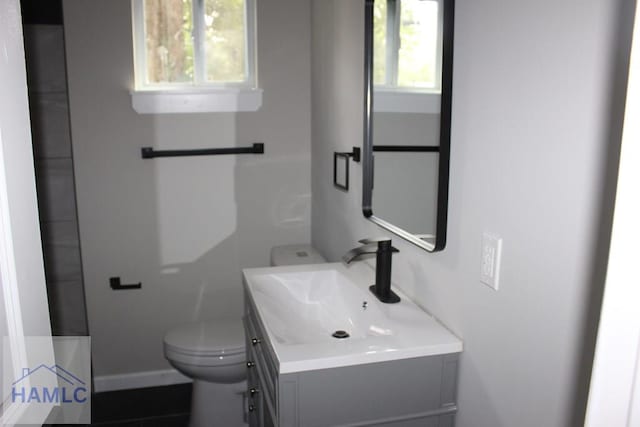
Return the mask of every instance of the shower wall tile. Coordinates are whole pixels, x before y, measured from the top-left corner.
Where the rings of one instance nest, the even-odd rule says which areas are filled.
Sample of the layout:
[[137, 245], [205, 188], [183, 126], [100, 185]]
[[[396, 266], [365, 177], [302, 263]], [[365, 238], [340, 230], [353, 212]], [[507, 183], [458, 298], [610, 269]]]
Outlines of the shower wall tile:
[[26, 60], [28, 65], [27, 70], [28, 87], [31, 92], [66, 92], [66, 75], [63, 28], [57, 25], [25, 25], [24, 32]]
[[71, 141], [69, 123], [69, 112], [67, 95], [64, 93], [33, 93], [30, 97], [30, 102], [31, 124], [35, 158], [70, 158], [72, 154], [71, 151]]
[[25, 25], [24, 29], [25, 47], [31, 118], [32, 137], [36, 162], [37, 188], [50, 316], [54, 335], [88, 335], [78, 231], [75, 197], [66, 77], [63, 29], [61, 25]]
[[55, 335], [68, 335], [75, 336], [88, 334], [86, 323], [85, 310], [85, 304], [83, 286], [81, 281], [47, 282], [50, 316], [52, 323], [52, 333]]
[[39, 205], [41, 221], [76, 221], [76, 216], [75, 192], [73, 172], [71, 159], [43, 159], [36, 161], [37, 185]]
[[46, 275], [47, 280], [51, 282], [72, 281], [82, 281], [82, 275], [81, 262], [77, 224], [75, 221], [59, 221], [55, 222], [46, 222], [41, 225]]

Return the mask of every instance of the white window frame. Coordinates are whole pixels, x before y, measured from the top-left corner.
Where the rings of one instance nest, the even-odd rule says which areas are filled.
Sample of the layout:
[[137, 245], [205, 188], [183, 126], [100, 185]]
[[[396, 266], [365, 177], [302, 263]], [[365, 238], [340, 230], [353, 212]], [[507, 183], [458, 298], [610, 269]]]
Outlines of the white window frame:
[[385, 80], [384, 84], [374, 84], [374, 90], [375, 94], [374, 111], [379, 112], [392, 112], [436, 114], [440, 114], [442, 80], [443, 28], [443, 0], [429, 0], [438, 2], [438, 24], [436, 62], [436, 75], [440, 77], [434, 88], [428, 88], [405, 86], [398, 86], [398, 77], [400, 37], [401, 0], [386, 0], [387, 4], [386, 29], [386, 39]]
[[139, 113], [144, 114], [222, 112], [257, 111], [262, 105], [262, 90], [257, 87], [256, 0], [245, 0], [245, 77], [243, 82], [206, 82], [204, 31], [204, 0], [192, 0], [193, 13], [194, 77], [193, 82], [164, 83], [147, 83], [144, 0], [132, 0], [132, 14], [134, 51], [135, 87], [131, 92], [133, 109]]

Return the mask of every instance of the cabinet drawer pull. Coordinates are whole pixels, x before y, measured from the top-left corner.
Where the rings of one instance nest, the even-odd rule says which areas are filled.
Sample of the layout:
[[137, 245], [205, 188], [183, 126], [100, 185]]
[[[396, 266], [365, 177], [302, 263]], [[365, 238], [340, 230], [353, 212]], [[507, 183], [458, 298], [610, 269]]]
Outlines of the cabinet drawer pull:
[[249, 405], [248, 409], [250, 413], [251, 412], [252, 412], [256, 410], [255, 406], [253, 405]]
[[254, 346], [262, 342], [261, 341], [259, 338], [254, 337], [254, 338], [251, 339], [251, 341]]
[[250, 388], [249, 391], [250, 396], [252, 396], [252, 398], [255, 394], [259, 393], [259, 389], [255, 388]]
[[255, 362], [251, 361], [248, 361], [246, 364], [247, 368], [252, 368], [256, 366]]

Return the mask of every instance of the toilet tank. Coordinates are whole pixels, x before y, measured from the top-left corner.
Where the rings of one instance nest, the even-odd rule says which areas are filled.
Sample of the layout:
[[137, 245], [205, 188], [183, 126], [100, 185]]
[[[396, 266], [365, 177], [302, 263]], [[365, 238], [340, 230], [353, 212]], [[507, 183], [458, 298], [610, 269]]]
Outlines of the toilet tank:
[[304, 244], [298, 244], [294, 245], [287, 245], [272, 247], [270, 257], [271, 266], [301, 265], [304, 264], [315, 264], [327, 262], [325, 258], [314, 248], [310, 245]]

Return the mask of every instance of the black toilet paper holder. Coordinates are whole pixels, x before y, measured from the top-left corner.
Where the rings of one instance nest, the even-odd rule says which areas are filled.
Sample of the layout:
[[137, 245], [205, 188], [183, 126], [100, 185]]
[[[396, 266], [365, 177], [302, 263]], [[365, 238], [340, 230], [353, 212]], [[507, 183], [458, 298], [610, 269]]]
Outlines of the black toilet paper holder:
[[142, 284], [141, 282], [130, 284], [122, 284], [121, 281], [120, 277], [112, 277], [109, 279], [110, 287], [114, 290], [123, 290], [136, 289], [140, 289]]

